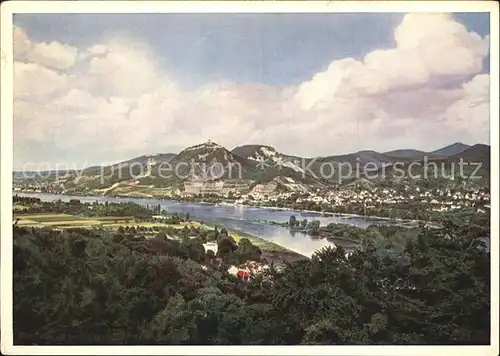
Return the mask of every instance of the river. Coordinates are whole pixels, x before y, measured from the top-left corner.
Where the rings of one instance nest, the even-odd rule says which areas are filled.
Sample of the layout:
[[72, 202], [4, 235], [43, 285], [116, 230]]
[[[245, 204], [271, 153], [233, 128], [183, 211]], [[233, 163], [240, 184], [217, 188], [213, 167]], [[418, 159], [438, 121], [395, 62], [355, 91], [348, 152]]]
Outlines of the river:
[[[145, 206], [159, 205], [169, 213], [176, 212], [183, 215], [189, 212], [190, 218], [214, 224], [253, 235], [269, 241], [310, 258], [316, 250], [326, 246], [333, 246], [333, 243], [325, 239], [317, 239], [303, 233], [292, 232], [286, 227], [266, 223], [262, 221], [287, 222], [292, 214], [299, 220], [319, 220], [322, 225], [333, 223], [341, 223], [365, 228], [374, 223], [380, 224], [382, 220], [358, 216], [348, 217], [326, 216], [319, 213], [315, 213], [286, 210], [281, 210], [270, 208], [261, 208], [240, 206], [192, 203], [160, 199], [149, 199], [118, 197], [94, 196], [77, 196], [37, 193], [28, 193], [12, 192], [20, 196], [38, 197], [43, 201], [49, 201], [77, 199], [83, 202], [133, 202]], [[347, 249], [351, 247], [341, 240], [334, 243], [341, 245]], [[389, 220], [384, 223], [391, 223]]]

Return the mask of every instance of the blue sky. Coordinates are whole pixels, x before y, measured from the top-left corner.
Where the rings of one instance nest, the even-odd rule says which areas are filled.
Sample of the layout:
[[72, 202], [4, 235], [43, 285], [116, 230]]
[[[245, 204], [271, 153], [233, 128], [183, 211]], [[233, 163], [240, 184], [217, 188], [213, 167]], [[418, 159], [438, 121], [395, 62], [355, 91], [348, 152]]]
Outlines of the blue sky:
[[[39, 42], [58, 40], [76, 47], [88, 46], [114, 35], [126, 34], [146, 39], [150, 43], [165, 66], [171, 70], [186, 84], [197, 85], [221, 78], [241, 82], [257, 82], [275, 85], [288, 85], [303, 81], [326, 67], [333, 60], [347, 57], [362, 58], [373, 49], [388, 48], [394, 45], [393, 31], [404, 15], [400, 13], [369, 13], [365, 14], [351, 13], [316, 13], [310, 14], [72, 14], [45, 14], [16, 14], [14, 23], [24, 28], [32, 39]], [[483, 36], [489, 34], [489, 13], [459, 13], [452, 15], [469, 29]], [[485, 71], [489, 69], [489, 60], [485, 58]]]
[[[153, 152], [175, 152], [209, 138], [229, 148], [242, 144], [268, 144], [288, 154], [307, 156], [340, 154], [366, 149], [385, 151], [402, 148], [430, 150], [458, 141], [470, 144], [489, 143], [489, 13], [421, 14], [385, 13], [330, 13], [282, 14], [14, 14], [15, 89], [14, 122], [15, 166], [31, 161], [57, 162], [73, 159], [80, 165], [115, 161]], [[45, 135], [40, 135], [39, 125], [44, 127]]]

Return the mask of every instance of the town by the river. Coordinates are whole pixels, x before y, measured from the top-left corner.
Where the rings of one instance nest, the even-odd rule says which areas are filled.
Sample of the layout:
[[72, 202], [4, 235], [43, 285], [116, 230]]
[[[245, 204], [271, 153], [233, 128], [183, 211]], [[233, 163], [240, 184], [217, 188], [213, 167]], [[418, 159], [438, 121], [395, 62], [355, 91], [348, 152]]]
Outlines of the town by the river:
[[372, 224], [392, 224], [398, 222], [385, 219], [355, 216], [345, 217], [326, 215], [320, 213], [250, 207], [239, 205], [228, 205], [193, 203], [181, 202], [172, 200], [131, 198], [99, 196], [80, 196], [38, 193], [26, 193], [16, 192], [17, 196], [35, 197], [45, 201], [68, 201], [75, 198], [83, 202], [131, 202], [145, 206], [160, 205], [162, 210], [166, 210], [168, 213], [189, 214], [191, 218], [248, 234], [270, 241], [287, 249], [308, 257], [312, 256], [314, 252], [323, 247], [337, 244], [349, 250], [353, 245], [342, 240], [332, 241], [312, 237], [305, 233], [291, 231], [287, 227], [276, 224], [268, 224], [269, 221], [280, 223], [284, 223], [288, 221], [291, 215], [295, 215], [298, 219], [318, 220], [323, 226], [332, 223], [340, 223], [365, 228]]

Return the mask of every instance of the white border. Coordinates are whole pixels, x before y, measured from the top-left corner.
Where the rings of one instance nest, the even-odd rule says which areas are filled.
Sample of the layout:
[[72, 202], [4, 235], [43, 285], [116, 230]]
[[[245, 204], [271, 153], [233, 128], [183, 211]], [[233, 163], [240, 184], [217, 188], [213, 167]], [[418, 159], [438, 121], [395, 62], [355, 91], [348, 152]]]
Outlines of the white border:
[[[499, 159], [499, 40], [499, 4], [494, 1], [380, 1], [303, 2], [273, 1], [268, 2], [248, 1], [244, 2], [228, 1], [221, 2], [195, 1], [172, 2], [148, 1], [11, 1], [1, 3], [1, 46], [2, 58], [1, 77], [1, 208], [1, 298], [1, 354], [29, 355], [49, 354], [60, 355], [84, 355], [89, 354], [116, 355], [202, 354], [211, 355], [268, 354], [285, 355], [431, 355], [442, 353], [453, 355], [498, 355], [499, 313], [498, 303], [499, 293], [498, 277], [499, 225]], [[491, 244], [491, 282], [492, 346], [286, 346], [13, 346], [12, 321], [12, 197], [13, 137], [12, 133], [13, 93], [12, 13], [64, 13], [83, 13], [228, 13], [249, 12], [258, 13], [275, 12], [279, 13], [310, 12], [490, 12], [490, 89], [491, 160], [492, 233]]]

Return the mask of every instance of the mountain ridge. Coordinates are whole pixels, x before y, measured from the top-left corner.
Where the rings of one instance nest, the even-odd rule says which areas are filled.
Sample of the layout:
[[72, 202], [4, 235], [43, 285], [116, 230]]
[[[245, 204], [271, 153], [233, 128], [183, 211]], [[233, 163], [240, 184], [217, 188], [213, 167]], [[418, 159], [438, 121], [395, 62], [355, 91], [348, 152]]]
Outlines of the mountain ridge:
[[[265, 147], [274, 150], [283, 156], [297, 159], [312, 160], [320, 160], [325, 161], [329, 159], [336, 159], [353, 155], [361, 155], [369, 153], [395, 158], [417, 158], [411, 156], [412, 153], [421, 154], [436, 154], [445, 157], [445, 156], [457, 154], [464, 151], [468, 148], [479, 145], [490, 146], [485, 144], [468, 145], [458, 142], [452, 144], [433, 151], [425, 151], [413, 149], [398, 149], [384, 152], [380, 152], [373, 150], [362, 150], [355, 152], [344, 154], [338, 154], [326, 156], [297, 156], [285, 154], [278, 151], [272, 146], [268, 145], [251, 144], [241, 145], [237, 146], [230, 150], [221, 145], [215, 144], [220, 147], [225, 148], [227, 151], [242, 157], [244, 156], [241, 152], [253, 147]], [[84, 171], [93, 168], [109, 167], [136, 163], [134, 162], [146, 164], [147, 158], [152, 158], [167, 162], [179, 155], [182, 151], [178, 153], [167, 153], [145, 154], [138, 156], [134, 158], [107, 165], [95, 165], [84, 168]], [[33, 173], [56, 172], [57, 170], [50, 169], [52, 170], [36, 171], [29, 171]], [[442, 152], [444, 151], [453, 152], [447, 155], [438, 152]], [[198, 146], [202, 146], [203, 144], [186, 147], [191, 148]], [[23, 171], [17, 170], [13, 170], [13, 173], [18, 173]], [[75, 171], [77, 170], [68, 170], [68, 172]]]
[[[253, 184], [266, 183], [280, 177], [298, 184], [305, 184], [319, 187], [331, 184], [341, 176], [344, 180], [346, 170], [344, 164], [348, 163], [347, 172], [352, 175], [359, 172], [370, 164], [370, 169], [381, 169], [392, 166], [398, 162], [406, 166], [410, 163], [423, 161], [426, 155], [417, 150], [408, 150], [419, 155], [412, 157], [399, 157], [398, 150], [382, 153], [372, 150], [362, 150], [354, 153], [312, 158], [307, 158], [283, 154], [271, 146], [253, 144], [234, 147], [231, 151], [223, 146], [211, 141], [187, 147], [178, 153], [155, 154], [143, 155], [111, 165], [89, 167], [80, 172], [65, 172], [67, 176], [62, 178], [60, 174], [52, 173], [54, 180], [61, 180], [69, 186], [84, 186], [90, 189], [101, 189], [117, 184], [137, 184], [145, 186], [182, 188], [187, 181], [245, 180]], [[482, 144], [467, 146], [463, 151], [449, 155], [429, 154], [428, 160], [438, 162], [458, 162], [461, 157], [466, 161], [482, 162], [484, 168], [489, 167], [490, 146]], [[465, 144], [455, 143], [432, 152], [444, 151], [451, 152], [463, 149]], [[175, 168], [175, 173], [166, 177], [158, 173], [165, 167]], [[13, 172], [13, 179], [19, 181], [19, 172]], [[180, 166], [184, 166], [184, 170], [176, 170]], [[227, 167], [236, 167], [232, 172]]]
[[460, 142], [456, 142], [454, 143], [446, 146], [433, 151], [429, 152], [430, 154], [447, 155], [451, 155], [458, 154], [473, 146], [464, 144]]

